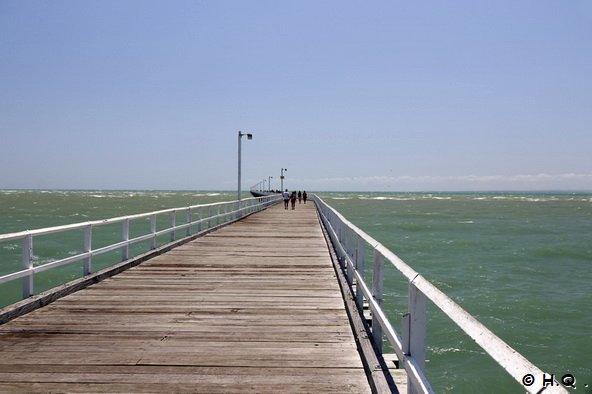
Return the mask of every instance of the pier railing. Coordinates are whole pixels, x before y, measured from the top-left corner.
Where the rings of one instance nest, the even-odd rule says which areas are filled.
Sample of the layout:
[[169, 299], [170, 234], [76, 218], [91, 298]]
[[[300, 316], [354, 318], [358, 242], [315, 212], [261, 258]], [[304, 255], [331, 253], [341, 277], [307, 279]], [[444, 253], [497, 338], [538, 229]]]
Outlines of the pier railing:
[[[130, 259], [130, 246], [143, 242], [148, 243], [148, 250], [156, 249], [158, 237], [170, 235], [169, 244], [181, 238], [196, 236], [264, 209], [280, 200], [281, 196], [274, 195], [234, 201], [215, 203], [168, 209], [145, 213], [53, 227], [0, 235], [0, 244], [8, 242], [21, 242], [21, 268], [0, 276], [0, 284], [17, 280], [22, 280], [22, 300], [35, 294], [34, 283], [35, 274], [71, 264], [82, 264], [82, 275], [90, 275], [93, 271], [92, 258], [109, 252], [121, 250], [121, 261]], [[82, 252], [74, 255], [37, 264], [34, 246], [36, 237], [59, 233], [62, 234], [76, 231], [84, 233], [79, 248]], [[93, 248], [93, 231], [101, 227], [114, 224], [121, 224], [121, 236], [117, 241], [97, 248]], [[149, 229], [144, 233], [130, 237], [130, 226], [132, 222], [142, 223]], [[157, 218], [164, 217], [170, 216], [164, 223], [159, 222], [157, 227]], [[67, 250], [59, 250], [62, 254], [67, 254]]]
[[[508, 345], [436, 287], [389, 250], [353, 224], [317, 196], [314, 196], [317, 209], [335, 250], [341, 268], [345, 273], [350, 287], [355, 288], [355, 297], [359, 310], [363, 310], [364, 300], [368, 303], [372, 314], [371, 335], [377, 352], [381, 354], [383, 338], [391, 345], [400, 361], [399, 367], [405, 368], [407, 375], [407, 386], [410, 393], [434, 393], [424, 373], [425, 365], [427, 321], [426, 307], [428, 299], [437, 307], [465, 333], [470, 336], [473, 340], [529, 393], [567, 393], [551, 375], [545, 373]], [[391, 264], [408, 281], [408, 303], [407, 312], [402, 316], [401, 333], [396, 332], [382, 308], [385, 264]], [[367, 252], [373, 256], [372, 267], [372, 282], [368, 284], [365, 279], [366, 265], [365, 257]]]

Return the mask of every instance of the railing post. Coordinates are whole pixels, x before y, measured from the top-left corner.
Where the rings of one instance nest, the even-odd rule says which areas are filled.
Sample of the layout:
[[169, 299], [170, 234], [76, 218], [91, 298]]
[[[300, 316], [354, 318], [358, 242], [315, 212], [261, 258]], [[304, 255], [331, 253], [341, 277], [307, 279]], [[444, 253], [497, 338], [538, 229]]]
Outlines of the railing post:
[[217, 205], [217, 211], [216, 222], [218, 226], [220, 223], [220, 207], [221, 206]]
[[207, 221], [208, 229], [212, 228], [211, 227], [211, 206], [208, 206], [208, 223]]
[[151, 250], [156, 249], [156, 215], [151, 215], [150, 218], [150, 229], [152, 236], [150, 244], [150, 248]]
[[[357, 238], [356, 259], [355, 258], [356, 264], [356, 268], [360, 276], [360, 277], [364, 278], [365, 272], [365, 242], [362, 238], [358, 236]], [[360, 310], [363, 308], [363, 292], [359, 283], [356, 286], [356, 301], [357, 305]]]
[[[22, 247], [22, 265], [23, 269], [33, 269], [33, 237], [31, 234], [27, 234], [23, 240]], [[22, 279], [22, 299], [26, 299], [34, 294], [34, 287], [33, 274], [32, 272]]]
[[[372, 296], [381, 309], [382, 308], [384, 275], [384, 258], [376, 249], [374, 252], [372, 291]], [[380, 354], [382, 354], [382, 348], [383, 330], [376, 318], [376, 311], [371, 307], [372, 319], [372, 334], [376, 350]]]
[[346, 252], [346, 256], [350, 261], [352, 263], [347, 265], [347, 280], [350, 286], [353, 286], [353, 273], [355, 261], [353, 257], [354, 254], [352, 248], [352, 239], [353, 235], [351, 231], [345, 231], [345, 237], [344, 244]]
[[92, 225], [89, 224], [84, 231], [84, 243], [83, 247], [85, 252], [90, 254], [84, 259], [83, 268], [83, 276], [89, 275], [92, 271], [91, 261], [92, 257], [90, 253], [92, 249]]
[[198, 233], [200, 233], [202, 229], [202, 224], [201, 219], [202, 221], [202, 216], [200, 212], [199, 211], [197, 212], [198, 216], [198, 225], [197, 229]]
[[[336, 227], [337, 237], [338, 243], [343, 246], [342, 222], [338, 221], [334, 221], [337, 228]], [[341, 268], [343, 271], [346, 267], [346, 263], [345, 256], [341, 255], [343, 256], [338, 256], [339, 258]], [[342, 251], [346, 248], [342, 247]]]
[[190, 236], [191, 235], [192, 217], [192, 212], [191, 207], [188, 207], [186, 215], [186, 224], [188, 224], [187, 228], [186, 229], [186, 236]]
[[419, 291], [415, 285], [411, 283], [409, 287], [409, 310], [411, 315], [410, 318], [410, 332], [411, 336], [410, 345], [410, 351], [412, 355], [422, 369], [425, 367], [425, 342], [427, 327], [426, 298], [424, 294]]
[[[403, 352], [414, 359], [421, 370], [425, 371], [425, 343], [427, 324], [426, 303], [427, 299], [424, 294], [419, 291], [412, 281], [409, 283], [408, 300], [408, 312], [403, 316], [402, 329], [402, 338]], [[407, 381], [408, 393], [414, 393], [419, 392], [414, 386], [412, 380], [408, 377]]]
[[130, 223], [129, 218], [123, 221], [122, 230], [122, 235], [123, 241], [127, 242], [126, 243], [123, 247], [122, 252], [122, 260], [124, 261], [128, 259], [129, 257], [129, 225]]
[[172, 243], [175, 239], [175, 235], [176, 219], [176, 210], [173, 210], [171, 213], [171, 231], [170, 240]]

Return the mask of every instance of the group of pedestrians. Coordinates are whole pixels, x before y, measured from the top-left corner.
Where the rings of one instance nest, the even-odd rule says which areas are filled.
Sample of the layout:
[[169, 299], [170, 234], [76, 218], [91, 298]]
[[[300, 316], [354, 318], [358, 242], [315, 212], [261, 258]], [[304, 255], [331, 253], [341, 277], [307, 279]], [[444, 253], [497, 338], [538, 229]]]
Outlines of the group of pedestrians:
[[293, 193], [288, 192], [287, 188], [282, 194], [284, 203], [284, 207], [287, 211], [289, 203], [291, 203], [291, 209], [295, 211], [296, 200], [298, 200], [300, 205], [301, 204], [303, 200], [305, 205], [307, 200], [307, 195], [306, 191], [301, 192], [301, 191], [296, 192], [296, 191], [291, 192]]

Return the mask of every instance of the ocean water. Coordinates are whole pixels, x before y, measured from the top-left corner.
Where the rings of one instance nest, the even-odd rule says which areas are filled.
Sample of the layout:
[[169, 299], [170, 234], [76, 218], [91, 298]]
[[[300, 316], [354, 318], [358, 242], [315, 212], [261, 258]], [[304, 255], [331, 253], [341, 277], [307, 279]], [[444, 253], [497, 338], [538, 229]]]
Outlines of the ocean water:
[[[559, 379], [568, 374], [576, 378], [576, 392], [591, 392], [592, 378], [592, 194], [528, 193], [318, 193], [322, 198], [360, 228], [390, 249], [538, 367]], [[5, 233], [205, 203], [234, 200], [234, 192], [156, 191], [0, 191], [0, 233]], [[511, 378], [435, 307], [428, 305], [427, 361], [426, 374], [437, 392], [485, 393], [524, 392]], [[386, 268], [384, 309], [398, 328], [401, 315], [406, 311], [407, 284], [393, 268]], [[72, 255], [80, 251], [81, 233], [65, 237], [47, 237], [35, 245], [36, 263], [50, 261], [59, 250]], [[36, 290], [40, 291], [79, 276], [81, 267], [64, 267], [43, 274]], [[0, 243], [0, 273], [9, 272], [20, 264], [20, 247], [19, 243]], [[19, 299], [19, 283], [0, 285], [0, 304], [5, 305]], [[114, 253], [96, 262], [99, 268], [118, 260], [120, 254]], [[119, 227], [105, 231], [103, 242], [121, 235]], [[146, 247], [138, 245], [137, 254]]]

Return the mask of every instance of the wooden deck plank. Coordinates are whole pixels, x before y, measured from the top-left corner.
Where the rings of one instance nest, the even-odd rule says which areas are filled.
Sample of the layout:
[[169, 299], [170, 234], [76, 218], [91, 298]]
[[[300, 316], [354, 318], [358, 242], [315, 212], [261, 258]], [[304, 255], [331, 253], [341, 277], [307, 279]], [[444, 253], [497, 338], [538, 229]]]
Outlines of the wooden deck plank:
[[327, 248], [312, 204], [300, 205], [293, 211], [277, 206], [185, 244], [106, 280], [0, 326], [0, 392], [225, 392], [370, 392], [369, 386], [356, 346]]

